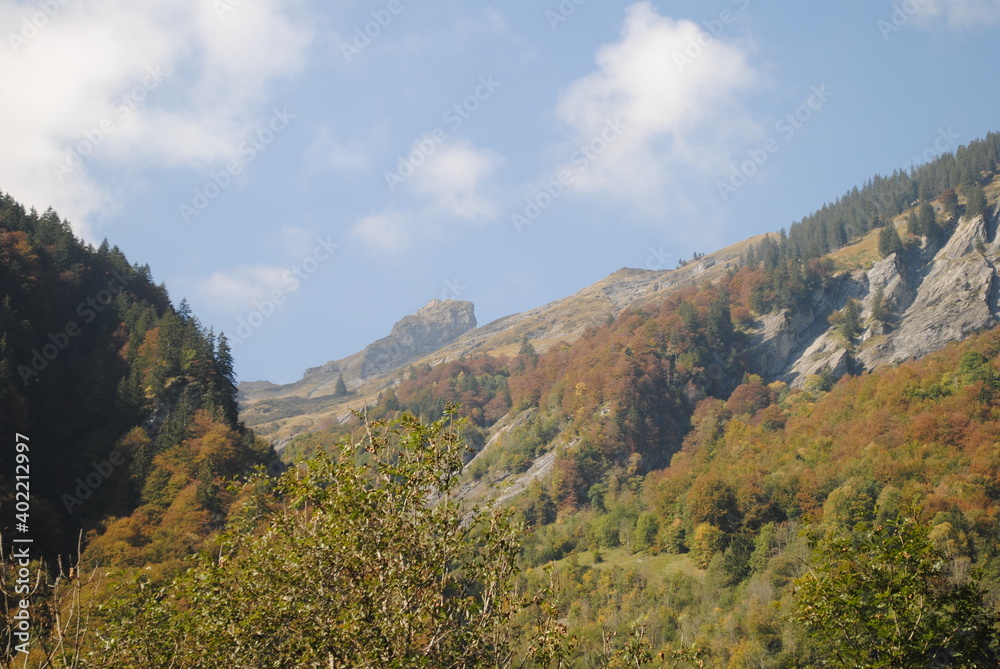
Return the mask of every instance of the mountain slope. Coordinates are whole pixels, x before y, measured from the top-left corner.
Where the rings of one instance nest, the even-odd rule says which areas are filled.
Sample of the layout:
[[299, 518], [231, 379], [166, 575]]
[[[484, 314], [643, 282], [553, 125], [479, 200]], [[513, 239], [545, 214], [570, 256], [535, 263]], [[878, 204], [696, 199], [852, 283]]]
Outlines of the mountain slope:
[[[987, 213], [972, 219], [945, 212], [940, 202], [935, 206], [941, 227], [952, 234], [942, 246], [905, 232], [908, 209], [891, 221], [908, 240], [908, 249], [878, 260], [874, 247], [879, 228], [828, 255], [831, 269], [821, 285], [793, 309], [781, 309], [757, 315], [745, 328], [749, 338], [742, 352], [751, 371], [801, 387], [808, 377], [827, 370], [833, 377], [931, 353], [947, 343], [992, 325], [1000, 316], [1000, 303], [995, 266], [1000, 257], [1000, 242], [996, 238], [996, 204], [1000, 196], [1000, 180], [992, 179], [985, 188], [989, 204]], [[421, 355], [409, 353], [414, 347], [393, 342], [393, 335], [351, 357], [308, 370], [301, 381], [284, 386], [258, 382], [240, 384], [244, 418], [260, 432], [281, 444], [300, 433], [321, 429], [346, 418], [349, 408], [373, 402], [379, 393], [399, 381], [399, 370], [410, 364], [433, 365], [471, 355], [516, 355], [522, 342], [528, 340], [541, 353], [558, 343], [570, 343], [625, 310], [663, 299], [684, 288], [717, 281], [738, 267], [747, 250], [777, 235], [762, 235], [721, 250], [673, 271], [623, 269], [569, 297], [468, 330]], [[828, 320], [854, 299], [861, 304], [860, 318], [868, 325], [849, 343]], [[341, 373], [355, 394], [348, 398], [334, 396], [334, 384]], [[877, 298], [892, 315], [890, 324], [872, 321]], [[438, 313], [424, 309], [425, 317], [438, 317]], [[372, 360], [392, 360], [392, 364], [373, 364]]]
[[[769, 379], [779, 379], [800, 387], [809, 376], [827, 368], [837, 377], [850, 371], [872, 370], [880, 366], [923, 356], [970, 334], [993, 326], [1000, 317], [1000, 309], [996, 265], [1000, 257], [1000, 245], [996, 238], [1000, 180], [992, 178], [985, 189], [989, 204], [986, 213], [971, 218], [947, 212], [941, 202], [935, 202], [935, 213], [942, 231], [950, 236], [944, 243], [910, 235], [902, 228], [909, 211], [889, 224], [897, 226], [908, 240], [908, 248], [878, 260], [870, 251], [878, 230], [831, 255], [839, 259], [854, 258], [854, 267], [842, 270], [828, 285], [813, 294], [809, 304], [794, 312], [786, 310], [766, 315], [754, 326], [752, 354], [754, 370]], [[854, 300], [858, 300], [860, 321], [865, 325], [850, 342], [827, 320]], [[878, 321], [872, 314], [880, 308], [889, 314]]]
[[438, 350], [477, 325], [472, 303], [468, 302], [432, 300], [428, 305], [397, 322], [388, 336], [369, 345], [364, 350], [349, 357], [306, 370], [301, 380], [291, 384], [277, 385], [262, 381], [241, 383], [240, 388], [244, 401], [251, 403], [259, 400], [292, 397], [310, 398], [335, 395], [338, 377], [343, 379], [347, 388], [352, 389], [362, 386], [372, 378], [382, 376]]
[[[346, 418], [349, 410], [373, 402], [380, 393], [398, 382], [401, 369], [407, 365], [436, 365], [470, 355], [515, 355], [525, 339], [540, 353], [559, 343], [569, 343], [621, 313], [627, 307], [663, 297], [682, 288], [717, 279], [736, 266], [749, 244], [760, 242], [762, 235], [715, 252], [675, 270], [665, 271], [623, 269], [571, 296], [525, 312], [508, 316], [468, 330], [424, 355], [409, 355], [411, 348], [396, 341], [392, 335], [378, 343], [381, 358], [393, 361], [391, 365], [366, 365], [372, 346], [350, 357], [308, 370], [300, 381], [283, 386], [260, 381], [240, 383], [242, 417], [259, 433], [282, 445], [295, 435], [325, 428]], [[417, 313], [433, 318], [443, 318], [445, 325], [451, 318], [447, 302], [428, 311], [426, 307]], [[341, 373], [353, 393], [351, 397], [334, 397], [335, 380]], [[470, 303], [453, 303], [454, 308], [465, 310]], [[363, 368], [374, 371], [368, 377], [358, 373]]]

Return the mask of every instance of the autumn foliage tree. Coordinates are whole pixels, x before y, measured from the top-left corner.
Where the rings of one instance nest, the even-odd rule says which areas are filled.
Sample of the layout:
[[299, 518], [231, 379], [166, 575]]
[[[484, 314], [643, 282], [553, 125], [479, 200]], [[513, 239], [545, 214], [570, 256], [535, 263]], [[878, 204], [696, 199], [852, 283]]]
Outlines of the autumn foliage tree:
[[452, 496], [465, 449], [452, 425], [452, 409], [440, 420], [426, 426], [407, 413], [394, 423], [370, 422], [360, 442], [343, 441], [334, 456], [323, 455], [284, 474], [269, 492], [266, 480], [252, 483], [260, 496], [249, 506], [263, 513], [244, 515], [221, 538], [218, 550], [204, 556], [188, 574], [156, 593], [141, 592], [118, 602], [105, 637], [105, 666], [158, 667], [251, 666], [264, 668], [323, 667], [504, 667], [513, 664], [517, 653], [508, 624], [521, 605], [513, 590], [520, 531], [507, 512], [484, 508], [463, 509]]
[[969, 668], [995, 666], [1000, 662], [1000, 618], [984, 600], [984, 593], [974, 580], [950, 578], [946, 556], [931, 544], [928, 527], [907, 518], [896, 518], [884, 523], [866, 522], [847, 532], [832, 532], [816, 539], [813, 565], [807, 574], [796, 581], [796, 608], [792, 619], [803, 625], [821, 646], [826, 666], [840, 666], [854, 669], [942, 667]]

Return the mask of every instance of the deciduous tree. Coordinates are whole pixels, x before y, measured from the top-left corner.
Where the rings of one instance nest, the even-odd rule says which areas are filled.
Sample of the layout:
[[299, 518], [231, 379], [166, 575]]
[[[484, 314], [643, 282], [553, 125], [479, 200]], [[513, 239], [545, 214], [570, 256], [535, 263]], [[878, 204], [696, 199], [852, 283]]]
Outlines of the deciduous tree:
[[983, 600], [983, 593], [975, 581], [956, 582], [949, 578], [945, 556], [937, 551], [928, 538], [929, 528], [911, 519], [901, 518], [885, 524], [860, 524], [851, 532], [834, 531], [815, 539], [814, 564], [808, 573], [795, 582], [796, 608], [792, 618], [804, 627], [825, 652], [828, 666], [867, 668], [976, 667], [997, 666], [1000, 647], [997, 616]]

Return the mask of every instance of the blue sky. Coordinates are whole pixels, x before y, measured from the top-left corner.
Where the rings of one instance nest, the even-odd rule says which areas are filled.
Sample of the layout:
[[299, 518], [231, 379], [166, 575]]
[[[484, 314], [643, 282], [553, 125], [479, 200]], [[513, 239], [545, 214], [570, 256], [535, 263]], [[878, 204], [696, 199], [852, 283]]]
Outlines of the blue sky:
[[877, 173], [889, 173], [999, 129], [1000, 89], [994, 83], [1000, 0], [849, 1], [837, 3], [741, 0], [642, 2], [547, 0], [510, 6], [442, 1], [176, 0], [0, 0], [0, 189], [40, 211], [52, 205], [87, 241], [118, 244], [133, 262], [147, 263], [177, 303], [186, 296], [201, 321], [232, 336], [240, 380], [293, 381], [305, 368], [348, 355], [387, 333], [395, 321], [437, 297], [475, 301], [480, 323], [564, 297], [622, 267], [673, 268], [678, 260], [790, 224]]

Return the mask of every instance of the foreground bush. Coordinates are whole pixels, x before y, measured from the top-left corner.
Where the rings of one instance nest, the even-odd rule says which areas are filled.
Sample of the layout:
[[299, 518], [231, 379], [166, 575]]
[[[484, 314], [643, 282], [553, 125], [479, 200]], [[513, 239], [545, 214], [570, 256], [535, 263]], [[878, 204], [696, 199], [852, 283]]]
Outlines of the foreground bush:
[[334, 457], [322, 456], [284, 474], [269, 491], [266, 479], [256, 481], [259, 491], [244, 509], [244, 518], [223, 535], [217, 556], [207, 557], [169, 588], [129, 596], [115, 603], [104, 638], [107, 662], [118, 667], [447, 667], [505, 666], [513, 657], [507, 624], [517, 608], [512, 586], [519, 535], [508, 514], [479, 508], [464, 511], [451, 496], [464, 449], [448, 416], [428, 426], [407, 415], [393, 424], [371, 423], [360, 443], [343, 442]]

